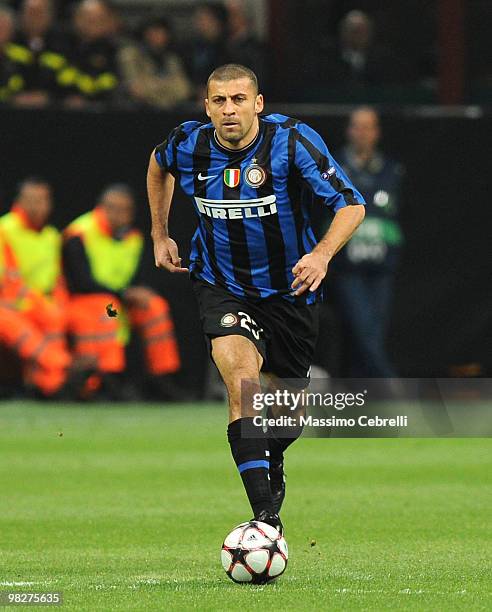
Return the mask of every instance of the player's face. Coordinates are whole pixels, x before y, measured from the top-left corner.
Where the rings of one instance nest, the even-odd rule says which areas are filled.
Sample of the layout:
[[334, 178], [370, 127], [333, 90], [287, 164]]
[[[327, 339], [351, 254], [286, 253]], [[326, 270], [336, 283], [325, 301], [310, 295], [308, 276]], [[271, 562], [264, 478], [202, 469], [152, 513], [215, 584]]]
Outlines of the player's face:
[[121, 230], [130, 228], [134, 219], [134, 203], [132, 198], [126, 193], [114, 191], [107, 194], [106, 195], [102, 203], [103, 208], [106, 214], [107, 219], [112, 231], [115, 232]]
[[18, 205], [23, 209], [32, 225], [40, 228], [45, 225], [52, 210], [52, 195], [49, 185], [39, 184], [28, 184], [23, 187], [18, 199]]
[[353, 113], [348, 129], [348, 138], [351, 145], [356, 149], [373, 149], [378, 143], [380, 136], [379, 122], [376, 113], [371, 110], [360, 110]]
[[206, 111], [216, 130], [219, 140], [231, 148], [242, 148], [254, 139], [258, 130], [258, 115], [263, 109], [263, 96], [257, 93], [253, 83], [248, 77], [227, 81], [211, 81], [209, 85], [208, 97], [205, 101]]

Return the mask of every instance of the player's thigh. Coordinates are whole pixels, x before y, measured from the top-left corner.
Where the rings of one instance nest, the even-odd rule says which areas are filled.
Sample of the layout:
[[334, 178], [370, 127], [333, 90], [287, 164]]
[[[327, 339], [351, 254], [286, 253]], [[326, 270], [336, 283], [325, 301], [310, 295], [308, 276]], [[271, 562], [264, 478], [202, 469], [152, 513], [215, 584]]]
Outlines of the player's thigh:
[[229, 422], [245, 417], [250, 417], [256, 414], [253, 408], [253, 397], [261, 391], [259, 375], [263, 359], [252, 341], [240, 335], [219, 336], [212, 339], [212, 356], [218, 368], [227, 389], [229, 401]]
[[241, 335], [229, 335], [215, 337], [211, 339], [211, 349], [212, 357], [225, 383], [228, 388], [239, 381], [243, 378], [254, 378], [259, 379], [259, 373], [263, 359], [253, 342]]

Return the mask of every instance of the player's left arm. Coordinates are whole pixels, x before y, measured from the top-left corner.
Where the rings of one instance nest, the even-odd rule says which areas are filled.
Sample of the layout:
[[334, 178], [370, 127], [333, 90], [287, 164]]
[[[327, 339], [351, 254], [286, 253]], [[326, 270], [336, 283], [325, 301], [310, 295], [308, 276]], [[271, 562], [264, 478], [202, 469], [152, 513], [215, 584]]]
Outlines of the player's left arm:
[[346, 244], [365, 217], [365, 210], [362, 204], [343, 207], [337, 212], [327, 232], [311, 253], [305, 255], [297, 262], [292, 271], [295, 277], [292, 285], [295, 295], [300, 295], [308, 289], [312, 292], [316, 291], [326, 275], [330, 261], [342, 247]]
[[320, 135], [305, 124], [299, 124], [295, 132], [295, 145], [294, 164], [302, 179], [321, 200], [335, 212], [335, 216], [327, 232], [311, 253], [304, 255], [291, 270], [295, 277], [292, 286], [295, 295], [300, 295], [308, 289], [312, 292], [316, 291], [326, 275], [330, 261], [342, 247], [346, 244], [365, 217], [365, 202], [362, 196], [353, 185], [329, 152], [327, 147]]

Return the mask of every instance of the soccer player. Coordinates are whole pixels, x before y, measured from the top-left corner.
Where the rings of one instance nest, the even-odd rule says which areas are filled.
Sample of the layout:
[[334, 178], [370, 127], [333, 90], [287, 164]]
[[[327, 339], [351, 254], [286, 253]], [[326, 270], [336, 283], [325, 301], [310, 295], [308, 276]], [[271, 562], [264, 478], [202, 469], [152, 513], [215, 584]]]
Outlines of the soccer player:
[[[278, 114], [260, 116], [264, 105], [255, 74], [243, 65], [228, 64], [213, 71], [208, 80], [205, 107], [210, 123], [191, 121], [180, 124], [151, 154], [147, 179], [156, 265], [175, 273], [187, 273], [189, 269], [182, 267], [177, 245], [168, 234], [168, 216], [176, 180], [191, 201], [198, 216], [198, 227], [193, 237], [189, 272], [199, 305], [204, 333], [210, 345], [212, 357], [226, 385], [229, 398], [228, 441], [256, 519], [269, 523], [281, 531], [282, 524], [278, 515], [285, 493], [283, 473], [283, 452], [302, 432], [299, 428], [288, 438], [282, 437], [272, 428], [267, 436], [245, 437], [240, 434], [244, 427], [251, 429], [256, 410], [240, 401], [242, 380], [260, 383], [260, 370], [274, 380], [280, 378], [297, 379], [299, 389], [306, 387], [317, 334], [317, 319], [320, 288], [331, 259], [349, 239], [364, 217], [364, 200], [332, 157], [321, 137], [303, 122]], [[313, 193], [332, 209], [335, 215], [329, 230], [317, 245], [310, 225], [308, 209]]]

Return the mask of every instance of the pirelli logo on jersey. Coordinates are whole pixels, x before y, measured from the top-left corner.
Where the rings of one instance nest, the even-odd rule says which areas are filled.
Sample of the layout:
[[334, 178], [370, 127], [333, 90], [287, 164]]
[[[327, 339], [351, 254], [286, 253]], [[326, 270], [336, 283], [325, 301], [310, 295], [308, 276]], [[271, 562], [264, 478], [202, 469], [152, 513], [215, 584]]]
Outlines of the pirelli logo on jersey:
[[201, 198], [195, 196], [195, 201], [200, 212], [212, 218], [221, 219], [238, 219], [259, 218], [275, 214], [277, 213], [276, 196], [273, 194], [265, 197], [252, 199], [232, 200], [216, 200]]

